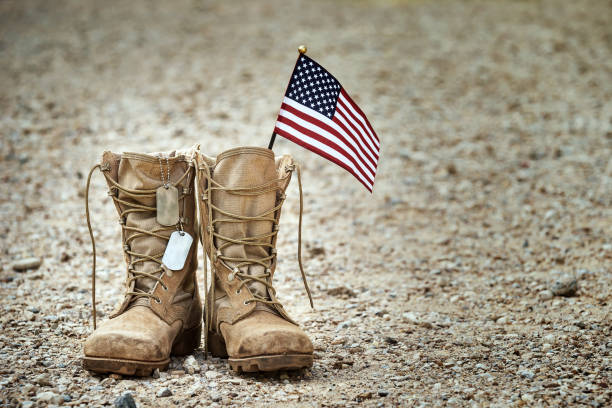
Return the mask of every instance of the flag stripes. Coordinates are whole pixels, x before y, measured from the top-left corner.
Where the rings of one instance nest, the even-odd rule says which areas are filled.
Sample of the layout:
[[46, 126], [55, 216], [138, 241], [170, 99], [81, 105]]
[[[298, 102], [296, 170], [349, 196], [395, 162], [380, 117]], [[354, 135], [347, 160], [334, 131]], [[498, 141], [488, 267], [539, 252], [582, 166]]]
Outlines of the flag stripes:
[[380, 151], [380, 141], [365, 115], [345, 91], [335, 77], [313, 60], [304, 55], [300, 55], [297, 61], [281, 105], [274, 132], [320, 155], [342, 167], [358, 179], [368, 190], [372, 192], [377, 169]]
[[[334, 162], [344, 168], [360, 180], [368, 190], [372, 191], [377, 165], [376, 161], [365, 155], [352, 134], [344, 131], [338, 124], [326, 117], [286, 97], [281, 107], [277, 121], [275, 132], [283, 136], [288, 133], [292, 135], [289, 139], [304, 137], [303, 143], [298, 143], [309, 150], [311, 146], [326, 152], [335, 158]], [[329, 149], [333, 150], [332, 154]]]

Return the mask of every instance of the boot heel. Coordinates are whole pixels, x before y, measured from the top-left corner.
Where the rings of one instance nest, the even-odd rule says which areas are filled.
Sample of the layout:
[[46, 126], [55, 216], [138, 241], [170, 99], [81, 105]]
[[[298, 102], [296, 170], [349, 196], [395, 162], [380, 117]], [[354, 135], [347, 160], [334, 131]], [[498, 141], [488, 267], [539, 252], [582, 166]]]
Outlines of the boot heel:
[[225, 343], [222, 336], [218, 334], [212, 332], [208, 332], [207, 338], [209, 350], [213, 357], [218, 357], [225, 358], [228, 356]]
[[172, 354], [175, 355], [180, 356], [192, 353], [195, 350], [200, 346], [201, 340], [202, 324], [193, 328], [183, 331], [175, 340], [172, 350]]

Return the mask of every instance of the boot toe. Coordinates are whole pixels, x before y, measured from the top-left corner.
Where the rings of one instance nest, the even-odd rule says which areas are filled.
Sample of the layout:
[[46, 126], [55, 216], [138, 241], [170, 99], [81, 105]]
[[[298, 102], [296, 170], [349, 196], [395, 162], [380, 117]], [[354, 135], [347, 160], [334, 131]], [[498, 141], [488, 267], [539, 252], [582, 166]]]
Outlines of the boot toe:
[[232, 357], [237, 358], [268, 355], [313, 354], [313, 345], [304, 331], [297, 326], [277, 316], [264, 312], [255, 312], [255, 314], [264, 313], [264, 316], [253, 316], [230, 326], [223, 324], [221, 328], [226, 342], [228, 354]]
[[170, 354], [173, 336], [170, 332], [176, 331], [156, 316], [146, 307], [146, 311], [135, 309], [145, 309], [137, 307], [117, 317], [103, 323], [86, 341], [84, 345], [84, 355], [90, 357], [144, 361], [159, 361], [167, 359]]

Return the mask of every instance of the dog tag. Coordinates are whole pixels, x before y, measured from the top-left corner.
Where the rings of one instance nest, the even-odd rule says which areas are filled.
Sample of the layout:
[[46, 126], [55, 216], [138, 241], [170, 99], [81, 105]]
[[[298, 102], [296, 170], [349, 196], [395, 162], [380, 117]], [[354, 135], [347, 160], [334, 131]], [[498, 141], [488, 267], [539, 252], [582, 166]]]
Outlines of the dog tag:
[[156, 218], [158, 223], [163, 226], [171, 226], [176, 225], [179, 221], [178, 191], [176, 187], [170, 185], [159, 187], [156, 191], [156, 197], [157, 213]]
[[162, 263], [169, 269], [175, 271], [181, 270], [183, 268], [190, 249], [193, 239], [187, 232], [181, 231], [174, 231], [171, 235], [162, 259]]

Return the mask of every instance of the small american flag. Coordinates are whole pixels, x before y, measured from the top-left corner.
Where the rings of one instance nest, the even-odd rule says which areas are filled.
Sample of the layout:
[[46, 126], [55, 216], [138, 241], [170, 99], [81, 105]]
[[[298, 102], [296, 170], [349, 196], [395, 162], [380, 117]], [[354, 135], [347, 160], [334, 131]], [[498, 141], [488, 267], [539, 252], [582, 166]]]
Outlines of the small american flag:
[[372, 192], [379, 157], [380, 141], [365, 115], [349, 96], [335, 77], [313, 60], [302, 53], [298, 58], [283, 100], [274, 132], [324, 157], [342, 167], [355, 176], [368, 190]]

